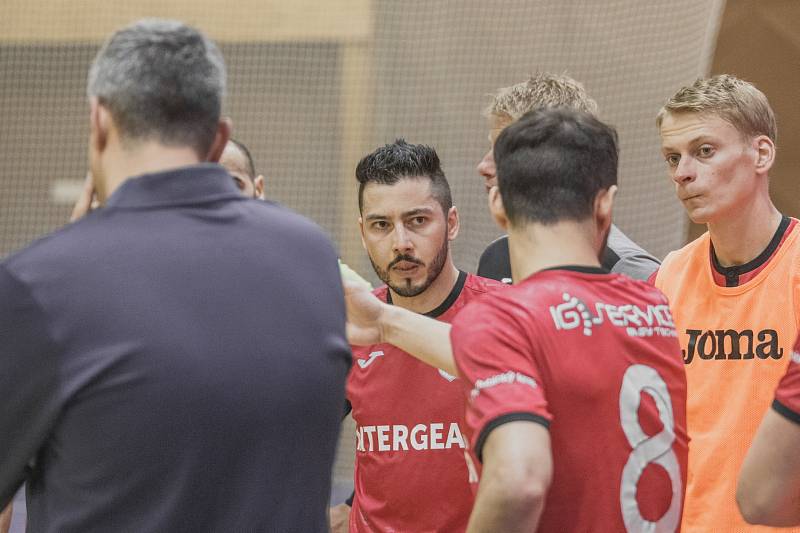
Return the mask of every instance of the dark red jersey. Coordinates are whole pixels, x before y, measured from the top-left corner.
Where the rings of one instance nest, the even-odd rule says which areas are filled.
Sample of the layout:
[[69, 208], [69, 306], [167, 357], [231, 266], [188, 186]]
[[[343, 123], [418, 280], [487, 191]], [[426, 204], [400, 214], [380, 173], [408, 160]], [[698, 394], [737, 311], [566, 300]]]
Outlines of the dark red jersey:
[[[347, 392], [356, 426], [355, 496], [350, 517], [350, 530], [357, 532], [459, 532], [465, 530], [473, 502], [473, 485], [478, 479], [474, 461], [468, 451], [468, 441], [463, 432], [465, 404], [461, 386], [457, 378], [421, 362], [391, 344], [353, 347], [353, 365], [348, 379]], [[508, 288], [504, 284], [462, 272], [453, 290], [441, 306], [427, 314], [448, 323], [467, 304], [489, 293]], [[388, 291], [384, 286], [373, 292], [387, 302]]]
[[774, 410], [788, 419], [796, 423], [800, 424], [800, 337], [798, 337], [795, 343], [788, 366], [786, 373], [779, 383], [772, 406]]
[[538, 530], [543, 531], [678, 531], [686, 482], [687, 451], [685, 370], [672, 319], [664, 294], [646, 283], [591, 267], [563, 267], [539, 272], [507, 290], [469, 306], [454, 320], [451, 336], [454, 353], [468, 397], [466, 422], [475, 454], [480, 458], [483, 445], [491, 431], [507, 421], [528, 420], [549, 428], [554, 471]]

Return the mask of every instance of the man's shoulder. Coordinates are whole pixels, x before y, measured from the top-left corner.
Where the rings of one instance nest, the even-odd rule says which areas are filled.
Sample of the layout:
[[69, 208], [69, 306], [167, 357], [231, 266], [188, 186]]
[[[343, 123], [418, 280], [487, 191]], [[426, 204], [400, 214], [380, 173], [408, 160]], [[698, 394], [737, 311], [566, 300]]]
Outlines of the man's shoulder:
[[707, 231], [695, 239], [682, 247], [667, 254], [664, 260], [660, 272], [671, 267], [680, 266], [684, 266], [693, 259], [701, 259], [705, 261], [709, 259], [709, 250], [710, 238]]
[[510, 285], [501, 281], [494, 279], [481, 276], [477, 274], [469, 273], [468, 274], [465, 282], [464, 289], [476, 293], [488, 293], [498, 291], [502, 291], [508, 289]]
[[498, 237], [491, 242], [486, 248], [483, 253], [483, 255], [491, 253], [496, 253], [499, 251], [508, 250], [508, 235], [505, 234]]
[[646, 280], [658, 269], [660, 263], [656, 258], [622, 232], [616, 225], [612, 225], [608, 236], [607, 247], [603, 255], [603, 266], [613, 272], [625, 274], [635, 279]]
[[246, 202], [251, 211], [251, 215], [255, 220], [259, 222], [263, 221], [269, 224], [269, 228], [276, 229], [293, 234], [296, 232], [312, 234], [317, 236], [326, 241], [330, 241], [327, 232], [314, 221], [302, 214], [297, 212], [290, 208], [276, 202], [265, 200], [252, 200]]
[[482, 277], [501, 281], [507, 279], [510, 281], [511, 276], [508, 239], [507, 235], [503, 235], [489, 244], [481, 255], [479, 259], [477, 274]]
[[[470, 273], [465, 276], [464, 284], [455, 300], [447, 311], [440, 317], [446, 321], [450, 321], [454, 316], [462, 311], [466, 307], [488, 300], [493, 300], [497, 295], [505, 292], [510, 286], [505, 283], [492, 279], [479, 276], [475, 274]], [[490, 294], [494, 295], [491, 297], [485, 297]]]
[[[703, 278], [701, 274], [704, 268], [709, 268], [709, 260], [710, 240], [707, 232], [683, 247], [667, 254], [654, 279], [654, 285], [665, 293], [672, 301], [673, 305], [680, 305], [680, 302], [687, 301], [692, 295], [686, 292], [685, 287], [695, 287]], [[681, 299], [676, 299], [677, 294], [682, 292]]]
[[83, 219], [68, 224], [36, 239], [23, 248], [12, 253], [2, 261], [2, 265], [11, 272], [29, 272], [44, 261], [53, 266], [48, 268], [54, 272], [60, 268], [56, 265], [61, 264], [65, 265], [75, 261], [87, 261], [86, 255], [87, 247], [95, 246], [102, 235], [97, 228], [96, 216], [91, 214]]

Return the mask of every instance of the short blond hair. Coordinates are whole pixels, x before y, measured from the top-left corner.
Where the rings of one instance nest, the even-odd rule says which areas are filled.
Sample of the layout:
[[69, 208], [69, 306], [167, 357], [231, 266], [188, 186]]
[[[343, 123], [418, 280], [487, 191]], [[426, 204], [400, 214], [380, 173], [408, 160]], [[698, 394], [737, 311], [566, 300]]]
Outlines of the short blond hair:
[[486, 116], [508, 117], [515, 121], [530, 111], [548, 107], [567, 108], [596, 115], [597, 111], [597, 103], [589, 96], [581, 83], [564, 74], [536, 73], [527, 80], [508, 87], [498, 89], [484, 112]]
[[689, 113], [696, 113], [716, 115], [731, 124], [743, 135], [750, 138], [765, 134], [775, 143], [777, 139], [777, 126], [774, 113], [765, 95], [752, 84], [728, 74], [722, 74], [713, 77], [697, 79], [691, 86], [683, 87], [664, 104], [656, 118], [656, 124], [660, 128], [666, 114]]

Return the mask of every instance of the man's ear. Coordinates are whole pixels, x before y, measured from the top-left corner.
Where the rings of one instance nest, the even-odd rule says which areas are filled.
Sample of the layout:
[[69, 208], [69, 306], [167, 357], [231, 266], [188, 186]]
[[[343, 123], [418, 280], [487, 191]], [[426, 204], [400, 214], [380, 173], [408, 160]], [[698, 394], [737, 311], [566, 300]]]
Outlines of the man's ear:
[[102, 153], [105, 149], [108, 142], [112, 122], [110, 112], [99, 101], [96, 96], [90, 99], [90, 148], [98, 154]]
[[488, 198], [489, 210], [496, 224], [505, 231], [507, 231], [509, 224], [509, 222], [498, 186], [493, 186], [489, 192]]
[[618, 189], [617, 185], [613, 185], [607, 189], [599, 191], [595, 197], [594, 202], [594, 216], [597, 226], [600, 231], [600, 234], [605, 235], [612, 222], [613, 203]]
[[258, 175], [253, 181], [254, 187], [254, 191], [255, 197], [262, 200], [265, 198], [264, 193], [265, 180], [263, 175]]
[[460, 227], [460, 220], [458, 212], [456, 206], [452, 206], [448, 211], [447, 216], [447, 230], [448, 240], [452, 241], [457, 237]]
[[363, 223], [363, 219], [360, 215], [358, 218], [358, 222], [360, 233], [361, 240], [363, 248], [366, 250], [367, 248], [365, 240], [364, 227]]
[[217, 163], [220, 159], [230, 137], [232, 129], [232, 122], [230, 118], [226, 117], [222, 117], [219, 121], [214, 139], [208, 152], [203, 160], [208, 162]]
[[776, 149], [773, 141], [767, 135], [759, 135], [754, 141], [754, 146], [756, 150], [756, 169], [759, 174], [767, 174], [774, 162]]

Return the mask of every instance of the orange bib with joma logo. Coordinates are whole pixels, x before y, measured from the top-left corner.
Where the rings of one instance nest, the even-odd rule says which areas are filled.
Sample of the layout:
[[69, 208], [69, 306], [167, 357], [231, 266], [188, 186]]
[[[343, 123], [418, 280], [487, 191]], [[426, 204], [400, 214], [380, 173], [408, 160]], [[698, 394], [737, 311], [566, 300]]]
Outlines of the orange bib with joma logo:
[[680, 250], [668, 255], [658, 273], [655, 283], [669, 298], [683, 354], [687, 376], [687, 425], [690, 438], [688, 476], [683, 521], [683, 531], [765, 531], [771, 529], [746, 525], [738, 510], [735, 499], [736, 484], [740, 468], [753, 436], [773, 398], [776, 386], [786, 370], [798, 330], [798, 305], [800, 301], [800, 243], [796, 224], [763, 269], [750, 280], [736, 287], [722, 287], [715, 283], [711, 270], [709, 233], [705, 234]]

